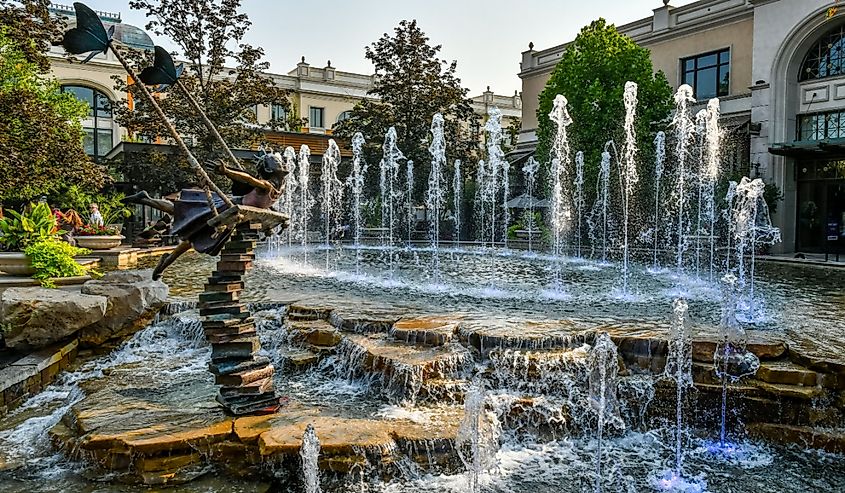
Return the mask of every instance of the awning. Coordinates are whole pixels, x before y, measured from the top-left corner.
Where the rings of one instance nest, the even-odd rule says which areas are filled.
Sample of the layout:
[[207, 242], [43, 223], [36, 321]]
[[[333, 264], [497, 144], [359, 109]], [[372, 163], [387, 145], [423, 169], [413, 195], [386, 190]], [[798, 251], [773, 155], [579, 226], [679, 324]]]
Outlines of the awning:
[[845, 157], [845, 137], [838, 139], [829, 139], [817, 141], [795, 141], [787, 143], [775, 143], [768, 149], [771, 154], [788, 157], [799, 158], [814, 158], [818, 159], [835, 158], [840, 158]]
[[516, 149], [508, 153], [505, 157], [508, 162], [512, 168], [520, 167], [519, 170], [523, 166], [528, 159], [534, 155], [535, 149], [531, 148], [529, 149]]
[[510, 200], [506, 204], [507, 208], [522, 209], [528, 209], [533, 208], [537, 209], [542, 208], [549, 208], [549, 203], [547, 200], [535, 198], [526, 194], [523, 194]]

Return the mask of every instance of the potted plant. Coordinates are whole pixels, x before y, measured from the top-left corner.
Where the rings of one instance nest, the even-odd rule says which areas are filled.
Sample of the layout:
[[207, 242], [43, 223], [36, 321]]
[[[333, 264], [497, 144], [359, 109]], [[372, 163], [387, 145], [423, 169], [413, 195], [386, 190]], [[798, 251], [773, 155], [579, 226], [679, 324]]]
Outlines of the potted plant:
[[112, 226], [94, 226], [85, 224], [76, 230], [75, 239], [79, 247], [94, 250], [107, 250], [119, 246], [125, 237], [121, 235], [118, 229]]
[[10, 210], [5, 211], [6, 216], [0, 219], [0, 270], [10, 275], [21, 275], [28, 276], [35, 273], [30, 258], [23, 252], [27, 247], [47, 239], [54, 239], [64, 233], [57, 228], [56, 220], [49, 207], [46, 203], [40, 203], [36, 205], [30, 205], [27, 211], [20, 213]]

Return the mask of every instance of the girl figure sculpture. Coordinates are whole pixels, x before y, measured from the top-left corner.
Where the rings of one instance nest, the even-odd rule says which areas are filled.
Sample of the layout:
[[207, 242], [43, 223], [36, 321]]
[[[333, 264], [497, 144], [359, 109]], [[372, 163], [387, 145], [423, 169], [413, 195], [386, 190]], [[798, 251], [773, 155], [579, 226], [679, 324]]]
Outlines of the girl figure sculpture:
[[[179, 236], [181, 241], [174, 251], [163, 256], [153, 273], [153, 280], [159, 279], [163, 271], [185, 252], [192, 248], [197, 252], [215, 256], [219, 254], [232, 232], [231, 228], [221, 234], [207, 223], [214, 216], [204, 190], [196, 189], [183, 189], [175, 201], [151, 198], [145, 190], [122, 199], [126, 203], [134, 203], [148, 206], [173, 216], [172, 233]], [[233, 190], [241, 189], [246, 193], [232, 198], [232, 203], [268, 210], [282, 195], [285, 176], [289, 173], [282, 164], [281, 156], [277, 153], [266, 153], [258, 156], [257, 178], [245, 172], [229, 168], [221, 161], [215, 162], [217, 172], [233, 180]], [[223, 212], [227, 207], [221, 197], [213, 192], [212, 197], [218, 211]]]

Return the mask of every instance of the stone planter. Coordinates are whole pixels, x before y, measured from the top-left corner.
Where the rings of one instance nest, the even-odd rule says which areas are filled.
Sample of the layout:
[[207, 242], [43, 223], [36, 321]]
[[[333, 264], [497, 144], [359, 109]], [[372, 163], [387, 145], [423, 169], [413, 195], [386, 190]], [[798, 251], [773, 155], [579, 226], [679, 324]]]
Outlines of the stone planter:
[[8, 252], [6, 253], [0, 253], [0, 272], [15, 276], [30, 276], [36, 272], [32, 267], [30, 259], [22, 252]]
[[93, 235], [87, 236], [76, 236], [75, 238], [78, 247], [93, 250], [108, 250], [119, 246], [125, 237], [121, 235]]

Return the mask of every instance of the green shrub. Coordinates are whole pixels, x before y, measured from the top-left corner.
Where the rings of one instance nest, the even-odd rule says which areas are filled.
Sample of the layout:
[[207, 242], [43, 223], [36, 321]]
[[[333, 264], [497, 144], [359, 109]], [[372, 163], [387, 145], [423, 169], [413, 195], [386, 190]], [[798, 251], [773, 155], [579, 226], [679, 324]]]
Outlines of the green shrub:
[[52, 238], [48, 238], [30, 245], [23, 251], [30, 259], [35, 272], [33, 278], [40, 280], [44, 287], [56, 287], [50, 279], [65, 277], [81, 276], [88, 273], [88, 269], [73, 260], [75, 256], [87, 254], [90, 250], [74, 247], [67, 243]]
[[54, 239], [65, 232], [57, 229], [56, 220], [49, 207], [46, 203], [40, 203], [36, 205], [30, 204], [29, 211], [22, 214], [12, 210], [5, 211], [8, 216], [0, 219], [0, 247], [5, 251], [20, 251], [35, 243], [49, 239]]

